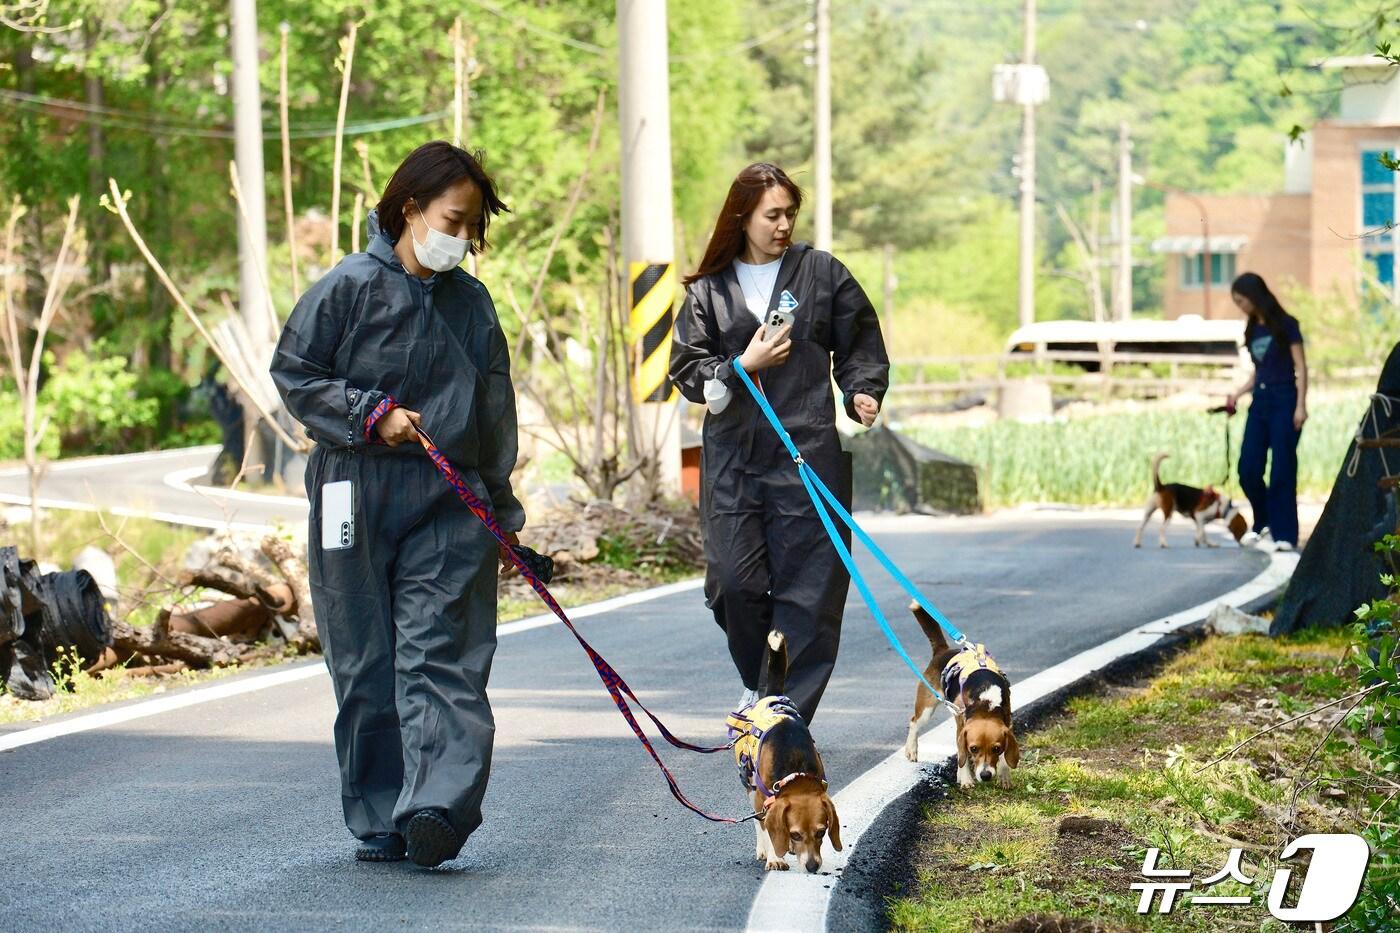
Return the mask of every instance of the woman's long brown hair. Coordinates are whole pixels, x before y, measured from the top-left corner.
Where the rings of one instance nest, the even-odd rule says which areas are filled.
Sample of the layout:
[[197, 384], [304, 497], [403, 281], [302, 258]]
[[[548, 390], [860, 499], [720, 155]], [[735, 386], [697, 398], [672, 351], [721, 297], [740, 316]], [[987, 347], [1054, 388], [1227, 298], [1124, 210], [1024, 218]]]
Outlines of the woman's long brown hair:
[[699, 268], [683, 280], [686, 286], [705, 276], [723, 271], [742, 253], [745, 243], [744, 224], [768, 189], [779, 185], [792, 197], [794, 210], [801, 207], [802, 191], [781, 168], [770, 163], [754, 163], [742, 170], [735, 178], [723, 206]]

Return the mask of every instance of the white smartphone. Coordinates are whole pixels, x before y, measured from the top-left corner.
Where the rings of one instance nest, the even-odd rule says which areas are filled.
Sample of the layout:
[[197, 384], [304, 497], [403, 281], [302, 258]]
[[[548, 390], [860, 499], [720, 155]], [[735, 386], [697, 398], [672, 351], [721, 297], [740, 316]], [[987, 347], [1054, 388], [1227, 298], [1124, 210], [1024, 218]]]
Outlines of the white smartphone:
[[765, 324], [764, 335], [764, 340], [770, 340], [775, 333], [784, 327], [792, 325], [796, 318], [792, 311], [779, 308], [770, 312]]
[[354, 546], [354, 538], [353, 483], [349, 480], [327, 483], [322, 486], [321, 518], [321, 545], [323, 550], [346, 549]]

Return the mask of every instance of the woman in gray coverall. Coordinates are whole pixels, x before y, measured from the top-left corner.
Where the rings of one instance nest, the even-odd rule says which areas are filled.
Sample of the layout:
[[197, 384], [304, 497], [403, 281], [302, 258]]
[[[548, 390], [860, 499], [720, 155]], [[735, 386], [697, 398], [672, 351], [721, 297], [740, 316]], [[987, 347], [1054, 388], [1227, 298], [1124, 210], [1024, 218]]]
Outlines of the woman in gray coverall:
[[[676, 321], [669, 375], [687, 399], [708, 406], [703, 431], [700, 510], [707, 566], [705, 593], [745, 689], [737, 709], [757, 699], [768, 632], [774, 627], [786, 636], [790, 660], [785, 689], [804, 719], [810, 724], [834, 668], [849, 578], [783, 445], [734, 371], [735, 358], [756, 379], [808, 464], [849, 510], [851, 478], [839, 443], [831, 382], [834, 375], [848, 417], [868, 427], [874, 421], [888, 385], [888, 360], [875, 310], [851, 272], [829, 253], [790, 241], [802, 193], [778, 166], [760, 162], [744, 169], [733, 182], [698, 272], [688, 277], [685, 303]], [[794, 322], [765, 339], [761, 322], [778, 309], [792, 312]]]
[[506, 209], [488, 175], [469, 153], [442, 141], [415, 149], [395, 172], [371, 218], [368, 249], [346, 257], [306, 292], [294, 309], [277, 347], [270, 372], [288, 409], [316, 443], [305, 473], [310, 515], [308, 563], [317, 622], [339, 709], [334, 729], [346, 826], [361, 841], [355, 858], [370, 861], [410, 860], [429, 867], [455, 857], [469, 834], [479, 826], [495, 727], [485, 688], [496, 643], [498, 558], [508, 566], [495, 539], [442, 479], [416, 438], [416, 425], [427, 432], [513, 537], [526, 518], [509, 480], [517, 455], [516, 409], [506, 341], [486, 286], [457, 267], [468, 251], [484, 248], [490, 218]]

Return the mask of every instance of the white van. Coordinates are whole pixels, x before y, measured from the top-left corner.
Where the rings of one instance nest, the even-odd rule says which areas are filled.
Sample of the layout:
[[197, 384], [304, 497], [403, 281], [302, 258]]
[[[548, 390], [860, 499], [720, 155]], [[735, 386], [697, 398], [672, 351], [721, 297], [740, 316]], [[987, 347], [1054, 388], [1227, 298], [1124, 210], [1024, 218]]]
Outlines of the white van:
[[1075, 320], [1041, 321], [1017, 329], [1007, 340], [1006, 353], [1013, 358], [1017, 354], [1043, 354], [1052, 359], [1065, 353], [1067, 361], [1078, 362], [1090, 371], [1098, 371], [1097, 359], [1077, 359], [1079, 354], [1100, 354], [1108, 352], [1121, 356], [1145, 355], [1182, 358], [1182, 362], [1244, 366], [1249, 361], [1244, 345], [1245, 320], [1207, 320], [1195, 315], [1185, 315], [1173, 320], [1138, 320], [1103, 322]]

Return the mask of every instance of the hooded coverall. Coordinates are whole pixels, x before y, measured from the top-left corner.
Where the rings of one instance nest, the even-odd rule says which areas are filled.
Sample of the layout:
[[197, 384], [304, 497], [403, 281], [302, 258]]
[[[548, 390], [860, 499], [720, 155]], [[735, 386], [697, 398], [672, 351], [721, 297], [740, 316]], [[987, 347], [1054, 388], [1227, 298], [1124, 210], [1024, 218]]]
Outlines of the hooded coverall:
[[[761, 325], [748, 308], [733, 266], [689, 284], [675, 328], [669, 375], [686, 399], [704, 405], [704, 383], [717, 378], [730, 389], [731, 402], [719, 415], [706, 413], [703, 430], [700, 509], [707, 567], [704, 596], [719, 626], [725, 631], [731, 655], [746, 689], [759, 689], [768, 632], [775, 627], [786, 636], [790, 661], [784, 689], [809, 724], [834, 668], [849, 577], [815, 510], [792, 459], [731, 366]], [[831, 380], [834, 373], [848, 415], [858, 422], [853, 396], [865, 393], [881, 403], [888, 385], [888, 361], [876, 312], [851, 272], [831, 255], [798, 242], [785, 251], [770, 300], [770, 314], [786, 291], [796, 302], [791, 351], [786, 363], [752, 374], [808, 464], [849, 510], [851, 480], [836, 428]]]
[[[304, 479], [311, 507], [308, 554], [309, 579], [317, 623], [339, 708], [334, 728], [346, 825], [358, 839], [402, 830], [416, 811], [442, 809], [463, 842], [479, 824], [492, 753], [494, 724], [486, 689], [496, 638], [497, 542], [442, 478], [418, 442], [389, 447], [380, 440], [373, 424], [396, 404], [421, 414], [423, 427], [508, 531], [520, 530], [526, 516], [509, 483], [517, 455], [517, 420], [506, 341], [486, 286], [459, 268], [422, 279], [405, 270], [371, 212], [368, 250], [347, 256], [304, 294], [289, 317], [270, 370], [286, 406], [315, 442]], [[323, 549], [321, 537], [322, 486], [346, 479], [353, 484], [353, 546]]]

